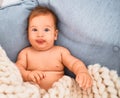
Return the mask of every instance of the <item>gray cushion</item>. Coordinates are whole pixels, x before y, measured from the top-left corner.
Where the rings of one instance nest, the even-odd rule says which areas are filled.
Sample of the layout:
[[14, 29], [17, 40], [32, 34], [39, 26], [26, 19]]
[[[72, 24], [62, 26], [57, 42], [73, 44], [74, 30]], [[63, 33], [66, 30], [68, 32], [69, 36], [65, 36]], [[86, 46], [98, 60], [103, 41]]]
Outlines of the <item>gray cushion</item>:
[[[28, 41], [27, 40], [27, 33], [26, 29], [27, 25], [27, 19], [28, 15], [32, 8], [33, 8], [38, 5], [43, 5], [48, 6], [55, 11], [59, 18], [59, 37], [57, 42], [56, 40], [56, 44], [61, 45], [66, 47], [70, 50], [73, 55], [84, 61], [86, 65], [98, 63], [111, 69], [117, 70], [120, 76], [120, 20], [119, 22], [120, 14], [120, 0], [95, 0], [91, 1], [87, 0], [21, 0], [22, 2], [18, 4], [13, 5], [0, 9], [0, 43], [7, 53], [9, 58], [13, 61], [15, 61], [18, 53], [21, 49], [29, 45]], [[71, 75], [72, 74], [67, 71], [66, 72]]]
[[0, 42], [1, 46], [5, 49], [9, 58], [13, 61], [15, 61], [18, 53], [20, 50], [29, 45], [28, 41], [27, 40], [27, 29], [26, 31], [27, 24], [26, 26], [27, 22], [27, 18], [29, 14], [29, 13], [33, 7], [34, 7], [38, 4], [35, 2], [27, 1], [24, 1], [20, 2], [16, 4], [10, 6], [10, 5], [6, 7], [1, 8], [0, 11]]
[[60, 30], [59, 34], [59, 38], [57, 42], [57, 44], [62, 45], [70, 49], [71, 53], [81, 59], [86, 63], [86, 65], [98, 63], [111, 69], [117, 70], [120, 76], [120, 0], [115, 0], [117, 1], [111, 0], [91, 0], [93, 1], [85, 0], [63, 0], [57, 1], [51, 0], [50, 4], [51, 8], [53, 8], [58, 15], [59, 17], [60, 22], [59, 25]]

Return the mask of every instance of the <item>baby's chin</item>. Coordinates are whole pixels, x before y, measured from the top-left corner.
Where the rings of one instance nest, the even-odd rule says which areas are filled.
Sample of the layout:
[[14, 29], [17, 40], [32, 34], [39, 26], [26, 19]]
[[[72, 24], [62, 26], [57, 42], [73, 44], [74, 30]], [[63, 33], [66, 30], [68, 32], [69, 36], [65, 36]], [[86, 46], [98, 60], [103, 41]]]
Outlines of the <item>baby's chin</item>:
[[46, 51], [52, 48], [53, 48], [53, 46], [49, 47], [34, 47], [32, 46], [33, 49], [37, 51]]

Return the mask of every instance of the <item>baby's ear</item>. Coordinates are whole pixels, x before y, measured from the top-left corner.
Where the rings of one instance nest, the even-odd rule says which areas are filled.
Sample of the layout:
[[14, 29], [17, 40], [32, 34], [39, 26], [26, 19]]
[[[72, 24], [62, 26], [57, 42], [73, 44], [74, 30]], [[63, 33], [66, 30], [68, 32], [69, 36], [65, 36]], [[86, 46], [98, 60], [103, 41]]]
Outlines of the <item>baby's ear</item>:
[[56, 29], [55, 34], [55, 40], [57, 40], [58, 34], [58, 29]]

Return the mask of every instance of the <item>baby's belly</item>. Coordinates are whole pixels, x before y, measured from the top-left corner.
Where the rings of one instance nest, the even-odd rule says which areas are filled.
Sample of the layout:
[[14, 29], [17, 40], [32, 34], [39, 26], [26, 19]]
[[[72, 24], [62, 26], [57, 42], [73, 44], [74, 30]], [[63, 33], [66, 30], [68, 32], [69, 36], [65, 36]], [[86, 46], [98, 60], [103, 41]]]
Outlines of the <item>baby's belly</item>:
[[57, 81], [64, 75], [64, 71], [56, 72], [58, 71], [46, 71], [45, 73], [46, 75], [44, 79], [42, 79], [39, 85], [40, 87], [47, 90], [52, 87], [53, 83]]

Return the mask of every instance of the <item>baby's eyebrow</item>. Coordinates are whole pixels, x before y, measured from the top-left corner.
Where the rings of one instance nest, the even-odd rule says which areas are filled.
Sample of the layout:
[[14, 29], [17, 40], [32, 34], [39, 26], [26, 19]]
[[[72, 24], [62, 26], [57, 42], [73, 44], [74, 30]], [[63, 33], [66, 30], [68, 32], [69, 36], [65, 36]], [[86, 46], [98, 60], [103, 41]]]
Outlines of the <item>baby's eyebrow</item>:
[[53, 27], [49, 25], [45, 25], [45, 27]]
[[47, 25], [44, 27], [53, 28], [56, 26], [52, 25]]
[[37, 27], [35, 26], [30, 26], [30, 28]]
[[45, 28], [55, 28], [55, 26], [53, 25], [46, 25], [42, 27], [43, 26], [37, 26], [33, 25], [28, 27], [32, 28], [36, 28], [40, 27]]

